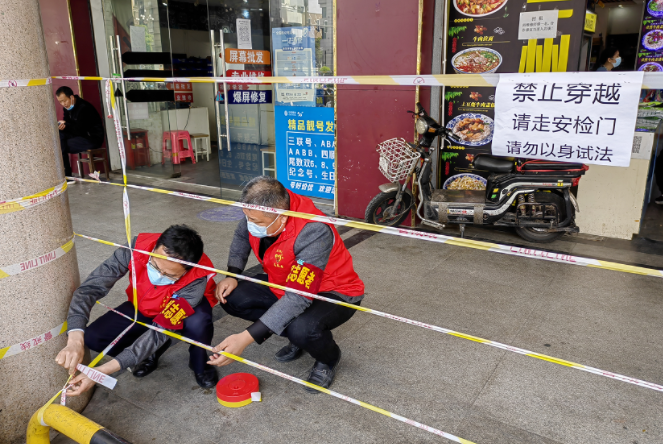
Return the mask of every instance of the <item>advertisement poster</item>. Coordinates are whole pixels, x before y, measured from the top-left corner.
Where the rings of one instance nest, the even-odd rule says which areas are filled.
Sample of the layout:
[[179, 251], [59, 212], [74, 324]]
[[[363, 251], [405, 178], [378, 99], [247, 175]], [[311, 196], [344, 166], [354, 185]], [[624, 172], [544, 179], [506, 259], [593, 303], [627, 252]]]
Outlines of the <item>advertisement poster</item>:
[[470, 169], [470, 164], [479, 153], [489, 154], [493, 135], [494, 121], [494, 100], [495, 88], [489, 87], [446, 87], [444, 101], [444, 116], [445, 126], [451, 130], [462, 142], [454, 143], [440, 152], [442, 183], [456, 175], [475, 171]]
[[644, 73], [605, 72], [600, 75], [583, 73], [560, 73], [555, 75], [535, 74], [508, 74], [501, 76], [496, 95], [495, 136], [492, 145], [492, 153], [497, 156], [510, 156], [523, 158], [625, 167], [629, 166], [641, 87]]
[[636, 67], [637, 71], [652, 72], [663, 72], [663, 0], [646, 0], [646, 6], [645, 8]]
[[[585, 3], [580, 0], [567, 0], [564, 4], [553, 2], [516, 2], [512, 0], [450, 0], [446, 41], [446, 58], [445, 73], [456, 74], [540, 72], [560, 72], [577, 70], [579, 61], [585, 14]], [[470, 163], [477, 154], [491, 152], [494, 123], [495, 88], [457, 88], [445, 87], [444, 125], [463, 135], [464, 141], [441, 150], [440, 176], [442, 185], [453, 175], [471, 172]]]
[[[273, 64], [274, 76], [312, 76], [315, 63], [315, 27], [293, 27], [291, 28], [273, 28], [272, 33], [273, 55], [274, 60]], [[307, 106], [312, 107], [316, 106], [315, 84], [275, 84], [275, 105]]]
[[287, 188], [296, 193], [306, 196], [330, 199], [334, 199], [335, 165], [334, 112], [333, 108], [319, 107], [275, 106], [275, 113], [277, 179]]
[[[556, 3], [536, 2], [517, 2], [511, 0], [450, 0], [447, 38], [447, 57], [446, 73], [471, 74], [481, 73], [532, 72], [560, 72], [577, 70], [584, 24], [585, 2], [578, 0], [564, 2], [563, 8]], [[525, 40], [519, 40], [519, 31], [522, 35], [531, 37], [548, 36], [547, 38], [529, 38]]]

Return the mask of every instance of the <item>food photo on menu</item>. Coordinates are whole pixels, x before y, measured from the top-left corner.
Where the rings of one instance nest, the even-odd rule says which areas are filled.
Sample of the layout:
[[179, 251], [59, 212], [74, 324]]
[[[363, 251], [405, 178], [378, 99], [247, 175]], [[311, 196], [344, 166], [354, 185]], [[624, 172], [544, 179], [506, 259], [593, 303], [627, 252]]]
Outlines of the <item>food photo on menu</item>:
[[495, 13], [503, 7], [507, 2], [507, 0], [454, 0], [454, 5], [457, 10], [463, 14], [474, 17], [480, 17]]
[[501, 55], [495, 50], [488, 48], [479, 47], [465, 50], [458, 53], [452, 58], [452, 65], [456, 73], [461, 74], [488, 73], [495, 72], [499, 67], [502, 61]]
[[642, 23], [641, 35], [637, 57], [636, 70], [646, 72], [663, 72], [663, 0], [648, 0], [646, 4], [646, 8]]

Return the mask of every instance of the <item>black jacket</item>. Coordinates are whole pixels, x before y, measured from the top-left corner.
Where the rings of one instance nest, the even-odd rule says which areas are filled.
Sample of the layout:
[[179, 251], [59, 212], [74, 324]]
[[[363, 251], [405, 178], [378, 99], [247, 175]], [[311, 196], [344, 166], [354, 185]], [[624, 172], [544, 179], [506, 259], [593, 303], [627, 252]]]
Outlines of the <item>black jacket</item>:
[[63, 131], [75, 137], [82, 137], [86, 139], [99, 147], [103, 144], [104, 138], [104, 129], [102, 120], [96, 109], [88, 102], [76, 95], [75, 96], [75, 105], [71, 111], [64, 109], [64, 121], [67, 122]]

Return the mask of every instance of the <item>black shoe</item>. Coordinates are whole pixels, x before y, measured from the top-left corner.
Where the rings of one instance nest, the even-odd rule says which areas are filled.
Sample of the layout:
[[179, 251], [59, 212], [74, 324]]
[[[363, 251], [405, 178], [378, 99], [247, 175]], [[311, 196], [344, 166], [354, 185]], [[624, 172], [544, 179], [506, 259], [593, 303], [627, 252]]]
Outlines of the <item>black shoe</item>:
[[[331, 366], [330, 366], [319, 361], [316, 361], [310, 371], [307, 381], [324, 388], [329, 388], [331, 385], [335, 376], [336, 370], [341, 359], [340, 350], [339, 351], [339, 356], [336, 362]], [[306, 386], [303, 388], [310, 393], [315, 394], [319, 393], [319, 391], [310, 387]]]
[[[202, 373], [194, 373], [195, 378], [198, 385], [203, 389], [207, 389], [215, 387], [219, 380], [216, 370], [213, 366], [207, 365], [205, 369]], [[188, 366], [191, 368], [191, 365]]]
[[297, 359], [302, 356], [303, 350], [290, 342], [285, 346], [280, 349], [274, 356], [275, 360], [282, 362], [289, 362]]
[[663, 195], [662, 195], [653, 201], [655, 202], [655, 203], [659, 205], [663, 205]]
[[144, 377], [150, 374], [157, 368], [159, 359], [172, 344], [172, 341], [169, 337], [167, 340], [154, 354], [147, 358], [135, 367], [133, 371], [133, 376], [139, 378]]

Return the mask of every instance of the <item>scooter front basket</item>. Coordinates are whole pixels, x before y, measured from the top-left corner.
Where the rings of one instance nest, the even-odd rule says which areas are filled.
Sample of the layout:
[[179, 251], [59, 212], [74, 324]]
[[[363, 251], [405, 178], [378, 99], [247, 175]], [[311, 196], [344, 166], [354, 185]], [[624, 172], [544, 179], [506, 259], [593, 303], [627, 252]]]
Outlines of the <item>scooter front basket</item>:
[[414, 164], [419, 160], [420, 156], [404, 139], [393, 138], [385, 141], [377, 145], [377, 150], [380, 154], [379, 167], [380, 172], [391, 182], [397, 182], [406, 178]]

